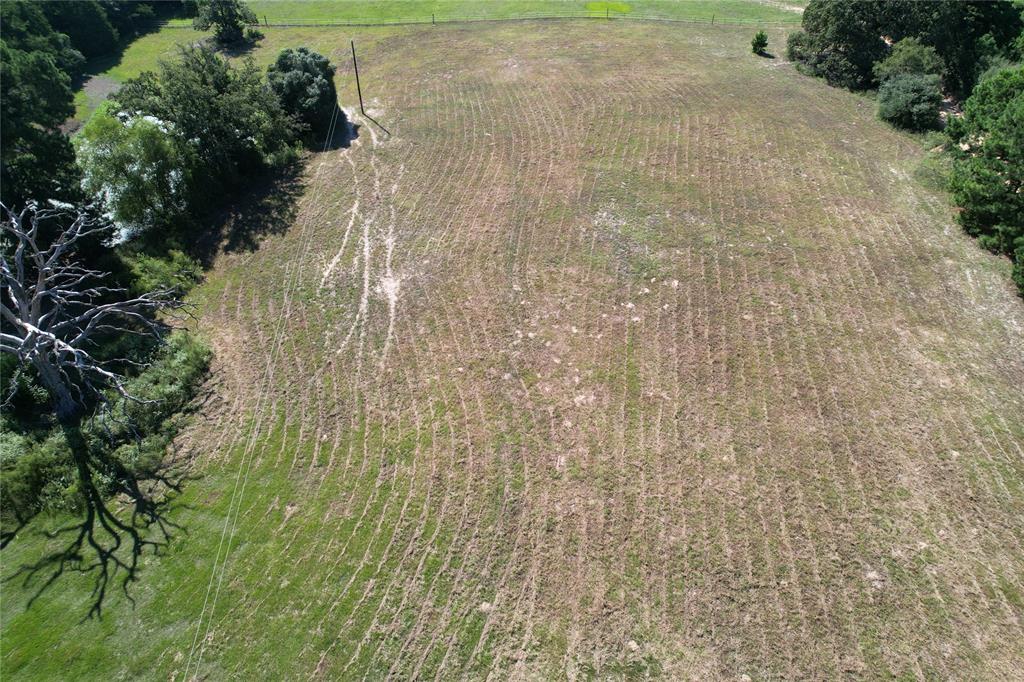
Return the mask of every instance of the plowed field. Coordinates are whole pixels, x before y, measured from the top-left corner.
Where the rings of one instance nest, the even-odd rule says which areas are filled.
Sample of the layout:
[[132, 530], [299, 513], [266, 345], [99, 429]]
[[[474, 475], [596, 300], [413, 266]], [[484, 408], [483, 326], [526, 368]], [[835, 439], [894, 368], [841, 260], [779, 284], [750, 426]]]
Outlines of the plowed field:
[[[6, 668], [28, 676], [102, 669], [116, 677], [223, 679], [601, 679], [876, 678], [1009, 679], [1024, 670], [1024, 306], [1012, 293], [1006, 263], [982, 251], [957, 229], [945, 197], [922, 182], [922, 145], [877, 121], [873, 102], [797, 74], [790, 64], [750, 55], [750, 30], [651, 23], [553, 21], [355, 29], [368, 113], [393, 133], [389, 136], [358, 113], [345, 29], [316, 33], [337, 64], [341, 100], [357, 129], [351, 145], [313, 154], [301, 179], [297, 211], [255, 249], [224, 252], [198, 291], [199, 327], [218, 353], [208, 401], [181, 443], [196, 461], [179, 519], [184, 528], [167, 555], [150, 561], [130, 603], [114, 594], [101, 622], [78, 622], [88, 593], [57, 587], [28, 612], [7, 606]], [[267, 55], [291, 41], [285, 30], [269, 32]]]

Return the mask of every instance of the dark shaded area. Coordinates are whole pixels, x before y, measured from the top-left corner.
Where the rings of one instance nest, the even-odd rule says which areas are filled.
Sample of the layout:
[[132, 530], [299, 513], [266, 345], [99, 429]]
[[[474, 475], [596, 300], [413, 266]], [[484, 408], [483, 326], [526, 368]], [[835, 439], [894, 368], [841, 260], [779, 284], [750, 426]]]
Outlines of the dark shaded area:
[[28, 523], [28, 520], [18, 519], [16, 528], [0, 532], [0, 550], [4, 549], [20, 532]]
[[350, 147], [352, 142], [359, 137], [359, 130], [360, 126], [350, 121], [338, 107], [338, 114], [337, 118], [343, 121], [343, 125], [336, 125], [331, 129], [329, 137], [326, 139], [323, 147], [324, 151], [334, 150]]
[[297, 214], [298, 207], [297, 203], [306, 187], [301, 161], [253, 179], [247, 190], [235, 196], [226, 207], [203, 221], [207, 225], [190, 253], [201, 262], [204, 268], [211, 267], [216, 256], [222, 250], [227, 253], [256, 250], [264, 236], [283, 234], [290, 228]]
[[245, 56], [251, 53], [258, 44], [259, 40], [242, 39], [228, 44], [221, 44], [211, 37], [206, 39], [206, 44], [221, 54], [227, 57], [234, 58]]
[[775, 54], [765, 51], [755, 52], [757, 56], [768, 59], [775, 60]]
[[137, 40], [148, 34], [157, 32], [164, 27], [164, 21], [182, 16], [181, 12], [167, 12], [157, 20], [139, 24], [133, 33], [122, 36], [118, 41], [114, 50], [102, 55], [89, 59], [85, 64], [80, 74], [70, 74], [72, 78], [72, 89], [77, 91], [85, 80], [90, 77], [99, 75], [120, 64], [127, 48]]
[[[255, 178], [245, 191], [235, 196], [227, 207], [202, 222], [209, 225], [190, 251], [206, 269], [211, 267], [218, 252], [230, 253], [257, 250], [261, 240], [267, 236], [284, 234], [294, 223], [298, 209], [298, 202], [306, 188], [306, 182], [301, 173], [306, 161], [299, 161]], [[348, 148], [357, 137], [359, 126], [346, 120], [344, 124], [333, 127], [329, 136], [323, 141], [321, 149], [327, 151]]]

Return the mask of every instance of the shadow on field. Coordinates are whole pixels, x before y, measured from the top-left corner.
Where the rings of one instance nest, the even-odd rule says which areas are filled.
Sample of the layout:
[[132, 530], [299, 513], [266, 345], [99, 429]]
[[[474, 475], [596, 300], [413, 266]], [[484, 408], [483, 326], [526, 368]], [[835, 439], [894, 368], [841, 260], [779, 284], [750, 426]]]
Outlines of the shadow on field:
[[298, 202], [305, 188], [305, 180], [302, 175], [302, 163], [296, 162], [275, 172], [254, 179], [248, 190], [238, 195], [225, 210], [215, 216], [201, 241], [196, 244], [194, 254], [206, 268], [210, 268], [218, 252], [230, 253], [256, 250], [264, 236], [284, 234], [293, 223], [298, 211]]
[[342, 110], [338, 106], [338, 114], [340, 118], [340, 124], [335, 127], [330, 138], [326, 142], [324, 146], [324, 151], [351, 147], [352, 141], [358, 139], [360, 125], [356, 124], [349, 120]]
[[261, 38], [255, 40], [243, 39], [227, 45], [220, 45], [211, 37], [203, 41], [210, 47], [224, 56], [231, 58], [238, 58], [251, 54], [257, 46]]
[[172, 508], [187, 508], [175, 503], [186, 481], [193, 479], [183, 459], [175, 457], [141, 476], [126, 470], [118, 461], [100, 448], [93, 447], [82, 436], [78, 425], [63, 428], [71, 446], [78, 471], [78, 483], [83, 505], [80, 519], [68, 525], [38, 532], [49, 542], [51, 550], [35, 562], [23, 564], [4, 577], [4, 582], [21, 581], [22, 587], [34, 590], [26, 605], [27, 610], [67, 573], [92, 576], [93, 582], [88, 609], [81, 621], [100, 616], [112, 581], [118, 579], [123, 597], [135, 605], [128, 588], [139, 579], [143, 555], [148, 551], [157, 557], [170, 544], [176, 532], [188, 533], [182, 526], [170, 519]]
[[[210, 219], [210, 228], [194, 246], [192, 253], [208, 270], [219, 252], [232, 253], [257, 250], [263, 237], [284, 234], [292, 225], [297, 215], [298, 203], [306, 187], [306, 180], [303, 176], [304, 162], [300, 160], [274, 172], [253, 179], [248, 189], [237, 195], [225, 209]], [[319, 148], [326, 151], [348, 148], [358, 136], [359, 126], [344, 118], [344, 125], [337, 125], [330, 138], [322, 142]]]

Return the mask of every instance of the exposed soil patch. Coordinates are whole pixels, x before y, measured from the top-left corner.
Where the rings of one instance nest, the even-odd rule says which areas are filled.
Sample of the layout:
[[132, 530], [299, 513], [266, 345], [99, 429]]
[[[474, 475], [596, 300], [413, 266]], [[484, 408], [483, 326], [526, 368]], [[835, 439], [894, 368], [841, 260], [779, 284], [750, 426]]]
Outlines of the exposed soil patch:
[[[100, 75], [87, 76], [80, 89], [85, 93], [88, 104], [87, 115], [89, 115], [106, 100], [109, 95], [119, 89], [120, 83], [108, 77]], [[71, 118], [60, 127], [67, 134], [72, 134], [82, 127], [86, 121]]]

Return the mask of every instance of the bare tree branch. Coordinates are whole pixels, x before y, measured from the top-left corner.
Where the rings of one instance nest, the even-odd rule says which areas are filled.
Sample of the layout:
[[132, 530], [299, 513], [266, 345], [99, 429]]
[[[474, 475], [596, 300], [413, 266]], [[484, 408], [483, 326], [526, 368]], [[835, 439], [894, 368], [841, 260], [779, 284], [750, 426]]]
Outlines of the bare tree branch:
[[[103, 400], [103, 391], [112, 388], [125, 399], [134, 400], [125, 389], [125, 378], [112, 367], [129, 363], [126, 358], [102, 361], [88, 351], [99, 334], [140, 334], [162, 339], [169, 327], [166, 319], [185, 307], [173, 290], [163, 289], [135, 297], [111, 298], [125, 295], [125, 290], [102, 284], [106, 273], [84, 267], [72, 260], [73, 246], [84, 237], [102, 232], [107, 227], [93, 223], [87, 212], [63, 207], [45, 208], [32, 203], [17, 213], [0, 204], [4, 217], [0, 229], [15, 244], [12, 257], [0, 252], [0, 281], [5, 292], [0, 314], [6, 327], [0, 338], [0, 350], [13, 354], [36, 369], [41, 382], [53, 398], [56, 415], [63, 423], [78, 417], [88, 400]], [[44, 249], [39, 244], [40, 226], [49, 221], [59, 230], [50, 245]]]
[[[159, 471], [151, 477], [162, 498], [157, 502], [153, 487], [144, 491], [137, 476], [101, 447], [92, 446], [81, 433], [81, 423], [92, 403], [108, 409], [112, 395], [138, 403], [155, 403], [132, 395], [119, 368], [141, 364], [125, 357], [103, 360], [93, 354], [101, 339], [124, 334], [149, 336], [162, 341], [176, 316], [188, 311], [175, 290], [162, 289], [131, 298], [126, 290], [103, 283], [108, 274], [74, 261], [75, 245], [83, 238], [103, 232], [108, 227], [94, 222], [86, 211], [63, 205], [43, 208], [33, 202], [17, 213], [0, 203], [0, 352], [16, 355], [23, 367], [31, 366], [50, 398], [74, 459], [84, 508], [83, 520], [54, 534], [71, 537], [67, 546], [15, 572], [27, 582], [42, 579], [36, 597], [68, 570], [96, 574], [91, 615], [98, 615], [110, 580], [121, 571], [124, 591], [136, 577], [141, 553], [148, 548], [157, 551], [166, 544], [174, 527], [162, 514], [181, 482]], [[97, 479], [112, 487], [116, 499], [126, 499], [131, 507], [126, 518], [112, 510], [104, 491], [96, 485]], [[0, 536], [0, 545], [6, 546], [18, 530]], [[41, 235], [55, 231], [55, 235], [44, 249]], [[19, 529], [28, 521], [18, 517]]]

